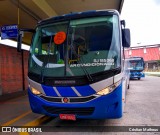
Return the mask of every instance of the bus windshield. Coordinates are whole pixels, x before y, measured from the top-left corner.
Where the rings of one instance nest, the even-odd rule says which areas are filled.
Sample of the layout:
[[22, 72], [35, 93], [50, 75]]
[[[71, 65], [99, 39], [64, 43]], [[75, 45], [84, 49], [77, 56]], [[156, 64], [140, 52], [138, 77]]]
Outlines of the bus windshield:
[[144, 62], [141, 60], [131, 60], [129, 61], [130, 63], [130, 70], [143, 70], [144, 68]]
[[[95, 17], [83, 18], [79, 19], [60, 22], [46, 24], [38, 26], [34, 37], [30, 51], [29, 68], [29, 72], [35, 73], [41, 75], [43, 70], [43, 75], [48, 77], [81, 76], [85, 75], [84, 68], [87, 73], [92, 74], [102, 72], [120, 67], [121, 61], [120, 63], [121, 53], [119, 27], [119, 21], [117, 15], [110, 15], [108, 16]], [[64, 38], [64, 42], [58, 44], [55, 40], [55, 36], [60, 32], [66, 35], [63, 37], [59, 36], [58, 38]]]

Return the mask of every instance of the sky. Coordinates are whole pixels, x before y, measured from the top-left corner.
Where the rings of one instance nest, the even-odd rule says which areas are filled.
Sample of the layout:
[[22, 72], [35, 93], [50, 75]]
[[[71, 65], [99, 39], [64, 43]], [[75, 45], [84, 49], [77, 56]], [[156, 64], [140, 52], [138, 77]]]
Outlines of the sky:
[[126, 22], [126, 28], [130, 28], [131, 36], [131, 47], [137, 46], [152, 45], [156, 44], [160, 44], [160, 0], [124, 0], [124, 3], [121, 14], [121, 19], [124, 19]]

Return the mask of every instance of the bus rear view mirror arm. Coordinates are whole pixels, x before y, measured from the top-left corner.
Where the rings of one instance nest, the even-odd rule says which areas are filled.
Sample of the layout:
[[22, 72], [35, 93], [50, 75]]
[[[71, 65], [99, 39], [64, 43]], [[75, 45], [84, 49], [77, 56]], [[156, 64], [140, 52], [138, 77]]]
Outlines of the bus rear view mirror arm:
[[19, 29], [17, 39], [17, 51], [20, 52], [21, 52], [22, 36], [23, 38], [24, 32], [36, 33], [35, 32], [35, 30], [33, 29]]

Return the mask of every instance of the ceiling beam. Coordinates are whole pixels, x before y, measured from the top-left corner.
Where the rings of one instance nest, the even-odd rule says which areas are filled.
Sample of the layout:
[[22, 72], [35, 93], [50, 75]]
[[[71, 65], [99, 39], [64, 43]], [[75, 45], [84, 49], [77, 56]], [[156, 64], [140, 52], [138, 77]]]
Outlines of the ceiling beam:
[[44, 13], [50, 17], [55, 16], [57, 16], [57, 13], [53, 10], [55, 9], [52, 9], [50, 5], [44, 0], [32, 0]]
[[[43, 20], [39, 17], [39, 16], [34, 13], [28, 8], [20, 2], [19, 3], [19, 8], [29, 15], [37, 21]], [[10, 0], [12, 4], [13, 3], [18, 9], [18, 1], [14, 0]]]
[[125, 0], [120, 0], [119, 9], [120, 14], [121, 12], [123, 7], [124, 1]]

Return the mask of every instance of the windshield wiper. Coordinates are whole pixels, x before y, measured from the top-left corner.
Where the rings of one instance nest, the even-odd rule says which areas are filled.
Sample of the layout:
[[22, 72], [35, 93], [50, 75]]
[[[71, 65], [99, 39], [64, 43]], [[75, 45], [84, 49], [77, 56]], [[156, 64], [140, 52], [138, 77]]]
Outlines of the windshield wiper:
[[78, 58], [77, 63], [80, 64], [80, 66], [85, 74], [89, 82], [93, 82], [94, 81], [92, 77], [85, 67], [83, 66], [81, 66], [82, 63], [84, 63], [82, 59], [80, 58], [75, 49], [73, 45], [73, 43], [71, 43], [71, 48], [73, 52], [73, 53], [77, 58], [77, 60]]
[[[83, 60], [79, 58], [78, 54], [77, 53], [74, 48], [73, 44], [73, 40], [72, 40], [71, 44], [71, 48], [74, 54], [74, 55], [80, 60], [76, 62], [79, 64], [80, 64], [80, 66], [85, 74], [89, 82], [93, 82], [94, 81], [92, 77], [89, 73], [85, 67], [81, 66], [81, 63], [83, 63]], [[69, 20], [68, 24], [67, 33], [67, 37], [69, 37], [69, 34], [71, 30], [72, 30], [70, 26], [70, 24], [71, 20]], [[66, 60], [64, 61], [66, 61], [65, 66], [65, 73], [66, 71], [67, 58], [66, 56]], [[69, 45], [68, 38], [67, 39], [67, 47]], [[66, 53], [68, 51], [66, 46]], [[71, 39], [73, 39], [73, 34], [72, 35]], [[74, 32], [71, 32], [72, 33]]]

